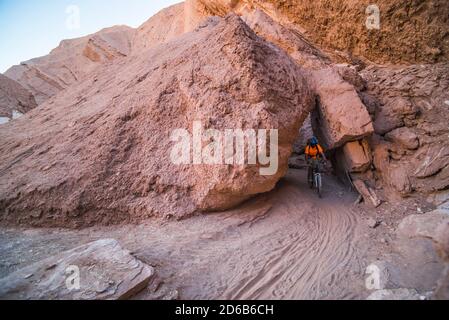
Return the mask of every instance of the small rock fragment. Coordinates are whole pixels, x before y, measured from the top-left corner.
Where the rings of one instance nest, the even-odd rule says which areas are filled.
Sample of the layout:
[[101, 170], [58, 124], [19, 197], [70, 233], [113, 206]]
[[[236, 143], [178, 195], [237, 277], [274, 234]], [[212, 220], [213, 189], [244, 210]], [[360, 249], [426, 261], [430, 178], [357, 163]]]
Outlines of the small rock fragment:
[[372, 218], [369, 218], [367, 221], [367, 225], [371, 228], [377, 228], [380, 224], [381, 222]]

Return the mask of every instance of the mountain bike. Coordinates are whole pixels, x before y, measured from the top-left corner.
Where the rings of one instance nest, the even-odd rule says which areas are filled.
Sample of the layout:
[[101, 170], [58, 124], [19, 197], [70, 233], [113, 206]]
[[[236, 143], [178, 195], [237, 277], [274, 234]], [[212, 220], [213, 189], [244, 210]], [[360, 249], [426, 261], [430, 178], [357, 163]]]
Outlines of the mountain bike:
[[315, 160], [316, 161], [312, 161], [309, 165], [312, 169], [312, 177], [308, 176], [309, 185], [311, 189], [315, 189], [317, 193], [319, 198], [322, 198], [322, 184], [321, 165], [321, 161]]

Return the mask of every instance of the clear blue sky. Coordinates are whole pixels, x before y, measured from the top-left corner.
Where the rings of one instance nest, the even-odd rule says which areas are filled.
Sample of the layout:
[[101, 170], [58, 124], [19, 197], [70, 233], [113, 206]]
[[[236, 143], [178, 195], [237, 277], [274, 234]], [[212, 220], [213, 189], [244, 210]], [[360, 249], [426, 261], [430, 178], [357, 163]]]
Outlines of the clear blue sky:
[[[61, 40], [79, 37], [95, 32], [103, 28], [121, 24], [137, 27], [160, 10], [173, 4], [181, 2], [181, 0], [0, 0], [0, 72], [4, 72], [13, 65], [29, 59], [47, 54], [58, 45]], [[79, 20], [76, 13], [79, 8]]]

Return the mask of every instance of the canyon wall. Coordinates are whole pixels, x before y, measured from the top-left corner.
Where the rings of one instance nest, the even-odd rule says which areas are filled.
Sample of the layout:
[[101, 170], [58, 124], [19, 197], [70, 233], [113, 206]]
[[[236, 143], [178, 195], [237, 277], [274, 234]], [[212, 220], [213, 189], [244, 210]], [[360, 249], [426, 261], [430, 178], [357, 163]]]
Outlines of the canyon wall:
[[[264, 11], [280, 23], [291, 25], [296, 28], [321, 48], [336, 51], [340, 51], [345, 55], [363, 57], [370, 61], [378, 63], [430, 63], [447, 61], [449, 57], [449, 7], [446, 0], [415, 0], [411, 1], [381, 0], [374, 2], [366, 0], [280, 0], [196, 0], [191, 2], [205, 15], [223, 15], [230, 11], [236, 11], [241, 13], [258, 8]], [[367, 28], [366, 24], [371, 22], [376, 9], [379, 9], [379, 16], [380, 28]], [[374, 10], [372, 4], [377, 6]]]

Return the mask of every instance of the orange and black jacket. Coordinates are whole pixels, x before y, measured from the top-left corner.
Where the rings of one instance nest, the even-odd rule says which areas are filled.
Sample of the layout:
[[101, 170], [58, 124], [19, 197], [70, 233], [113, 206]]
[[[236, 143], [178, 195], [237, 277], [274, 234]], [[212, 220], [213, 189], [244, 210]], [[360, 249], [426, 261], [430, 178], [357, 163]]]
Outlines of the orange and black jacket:
[[324, 151], [322, 147], [318, 144], [319, 145], [313, 146], [307, 145], [307, 146], [305, 150], [305, 154], [311, 158], [313, 159], [317, 159], [318, 156], [322, 154], [323, 154]]

